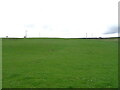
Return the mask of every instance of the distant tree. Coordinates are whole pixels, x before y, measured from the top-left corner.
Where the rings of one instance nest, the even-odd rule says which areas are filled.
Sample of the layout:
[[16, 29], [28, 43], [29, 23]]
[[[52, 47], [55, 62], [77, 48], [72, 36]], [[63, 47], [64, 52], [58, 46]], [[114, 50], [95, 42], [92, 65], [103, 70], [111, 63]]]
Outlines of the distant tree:
[[99, 39], [102, 39], [102, 37], [99, 37]]
[[26, 36], [23, 37], [26, 38]]

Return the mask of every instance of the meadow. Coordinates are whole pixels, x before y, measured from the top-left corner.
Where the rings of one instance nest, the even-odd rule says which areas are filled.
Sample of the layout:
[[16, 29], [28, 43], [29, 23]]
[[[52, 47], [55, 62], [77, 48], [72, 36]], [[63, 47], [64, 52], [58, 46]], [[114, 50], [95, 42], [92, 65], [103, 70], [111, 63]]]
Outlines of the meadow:
[[11, 39], [7, 38], [9, 39], [2, 39], [2, 73], [3, 77], [2, 86], [4, 88], [117, 88], [118, 86], [118, 44], [117, 40], [111, 39], [58, 39], [46, 39], [48, 38], [40, 39]]

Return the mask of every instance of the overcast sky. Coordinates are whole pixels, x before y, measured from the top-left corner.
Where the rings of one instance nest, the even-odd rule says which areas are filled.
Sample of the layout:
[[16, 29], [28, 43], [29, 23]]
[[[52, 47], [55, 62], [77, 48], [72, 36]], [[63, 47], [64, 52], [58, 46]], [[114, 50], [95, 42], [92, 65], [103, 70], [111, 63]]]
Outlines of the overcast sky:
[[108, 32], [110, 28], [119, 26], [118, 25], [118, 1], [120, 0], [0, 0], [0, 37], [6, 37], [4, 36], [15, 37], [23, 37], [25, 34], [25, 30], [29, 31], [27, 33], [28, 37], [36, 37], [40, 36], [41, 37], [75, 37], [85, 37], [87, 32], [88, 37], [100, 37], [100, 36], [104, 37], [113, 36], [117, 36], [118, 34], [117, 33], [111, 34], [102, 34]]

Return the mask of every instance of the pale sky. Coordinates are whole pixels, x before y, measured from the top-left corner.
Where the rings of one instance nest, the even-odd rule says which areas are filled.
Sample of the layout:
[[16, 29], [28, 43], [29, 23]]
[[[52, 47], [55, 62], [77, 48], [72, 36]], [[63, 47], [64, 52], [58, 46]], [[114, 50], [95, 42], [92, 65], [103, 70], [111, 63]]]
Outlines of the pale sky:
[[90, 37], [105, 37], [118, 36], [118, 34], [102, 34], [108, 31], [112, 27], [117, 27], [118, 25], [118, 1], [120, 0], [0, 0], [0, 37], [6, 37], [4, 36], [15, 37], [23, 37], [25, 34], [25, 30], [27, 30], [27, 36], [30, 37], [60, 37], [65, 38], [69, 37], [71, 38], [86, 37], [86, 32], [89, 38]]

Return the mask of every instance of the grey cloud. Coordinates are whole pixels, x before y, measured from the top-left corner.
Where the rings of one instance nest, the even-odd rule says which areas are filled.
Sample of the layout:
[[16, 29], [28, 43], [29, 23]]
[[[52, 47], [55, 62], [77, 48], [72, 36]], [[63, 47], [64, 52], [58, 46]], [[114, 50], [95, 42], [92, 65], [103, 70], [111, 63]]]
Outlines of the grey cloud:
[[120, 29], [120, 27], [111, 27], [109, 30], [104, 33], [105, 34], [111, 34], [118, 33]]

